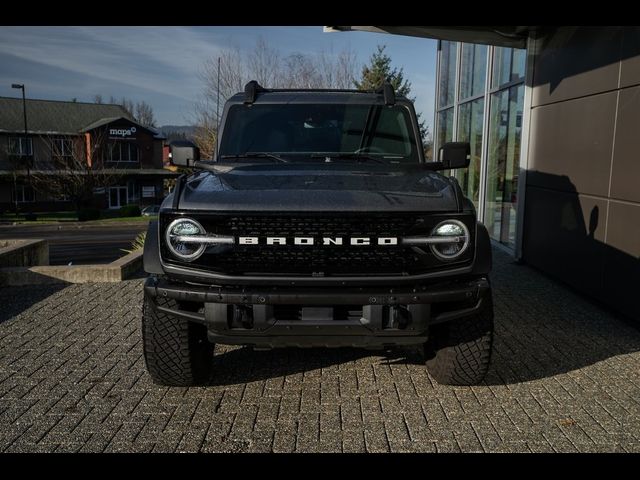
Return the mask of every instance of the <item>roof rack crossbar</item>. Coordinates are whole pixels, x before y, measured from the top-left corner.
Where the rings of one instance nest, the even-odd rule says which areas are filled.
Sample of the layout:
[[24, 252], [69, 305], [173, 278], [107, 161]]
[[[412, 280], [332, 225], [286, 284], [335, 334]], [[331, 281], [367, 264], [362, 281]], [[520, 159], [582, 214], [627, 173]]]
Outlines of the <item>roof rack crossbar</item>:
[[333, 89], [315, 88], [311, 89], [289, 88], [281, 88], [269, 89], [262, 87], [257, 81], [253, 80], [246, 84], [244, 89], [245, 97], [244, 104], [253, 104], [255, 101], [258, 93], [267, 92], [322, 92], [361, 93], [368, 93], [383, 94], [385, 105], [394, 105], [396, 100], [395, 93], [392, 85], [387, 81], [380, 87], [376, 90], [341, 89]]

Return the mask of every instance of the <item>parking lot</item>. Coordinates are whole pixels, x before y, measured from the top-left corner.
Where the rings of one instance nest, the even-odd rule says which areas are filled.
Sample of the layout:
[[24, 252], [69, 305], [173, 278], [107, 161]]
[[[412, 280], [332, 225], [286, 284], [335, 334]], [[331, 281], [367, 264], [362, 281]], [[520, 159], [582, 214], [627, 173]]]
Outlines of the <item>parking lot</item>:
[[291, 349], [261, 352], [235, 347], [215, 347], [215, 372], [208, 387], [170, 388], [154, 386], [145, 372], [139, 330], [142, 284], [140, 280], [111, 284], [94, 284], [0, 289], [0, 452], [60, 451], [148, 451], [405, 452], [545, 452], [640, 451], [640, 330], [528, 267], [514, 264], [506, 254], [495, 250], [493, 276], [496, 319], [495, 349], [490, 372], [483, 385], [472, 388], [440, 386], [428, 377], [420, 350], [396, 349], [386, 353], [349, 349]]

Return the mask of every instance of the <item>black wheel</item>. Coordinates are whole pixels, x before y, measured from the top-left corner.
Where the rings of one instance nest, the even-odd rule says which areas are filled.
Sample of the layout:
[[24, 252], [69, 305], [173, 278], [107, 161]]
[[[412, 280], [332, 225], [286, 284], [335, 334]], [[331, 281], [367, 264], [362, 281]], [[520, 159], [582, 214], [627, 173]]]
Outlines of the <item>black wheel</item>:
[[430, 331], [430, 338], [426, 345], [427, 367], [429, 373], [439, 384], [454, 385], [475, 385], [482, 381], [488, 370], [491, 357], [494, 327], [493, 322], [493, 305], [490, 295], [484, 309], [476, 315], [433, 326]]
[[[157, 310], [153, 302], [145, 295], [143, 306], [142, 328], [143, 350], [147, 370], [155, 383], [168, 386], [192, 386], [201, 384], [208, 379], [211, 370], [214, 345], [207, 340], [207, 332], [205, 326], [163, 313]], [[155, 299], [158, 305], [176, 309], [176, 300], [159, 297]]]

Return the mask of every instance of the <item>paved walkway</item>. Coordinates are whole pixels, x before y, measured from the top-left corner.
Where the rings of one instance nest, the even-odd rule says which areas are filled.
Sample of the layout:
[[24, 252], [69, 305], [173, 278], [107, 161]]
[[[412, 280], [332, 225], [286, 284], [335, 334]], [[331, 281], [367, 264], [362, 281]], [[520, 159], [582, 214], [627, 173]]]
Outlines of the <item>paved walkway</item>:
[[105, 284], [0, 289], [0, 452], [43, 451], [341, 451], [350, 452], [423, 451], [519, 451], [547, 452], [640, 451], [640, 332], [531, 269], [513, 264], [506, 255], [496, 250], [494, 278], [496, 317], [495, 353], [486, 384], [473, 388], [436, 385], [427, 375], [420, 351], [399, 349], [385, 355], [350, 349], [283, 350], [257, 353], [244, 348], [217, 347], [214, 361], [217, 373], [208, 388], [166, 388], [153, 385], [144, 371], [140, 339], [141, 281]]

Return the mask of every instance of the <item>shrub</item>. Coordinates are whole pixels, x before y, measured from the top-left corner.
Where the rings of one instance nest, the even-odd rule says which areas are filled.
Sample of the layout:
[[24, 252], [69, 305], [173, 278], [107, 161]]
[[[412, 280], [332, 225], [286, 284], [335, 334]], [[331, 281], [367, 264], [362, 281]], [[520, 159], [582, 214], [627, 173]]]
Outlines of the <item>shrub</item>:
[[130, 204], [132, 205], [126, 205], [120, 208], [119, 213], [120, 217], [134, 217], [141, 216], [141, 211], [139, 206], [134, 204]]
[[122, 249], [120, 250], [127, 253], [131, 253], [137, 250], [142, 249], [144, 248], [144, 244], [146, 239], [146, 231], [144, 231], [139, 234], [138, 234], [134, 240], [131, 244], [131, 249]]
[[96, 220], [100, 218], [100, 210], [95, 208], [85, 208], [87, 209], [83, 209], [78, 212], [78, 219], [79, 221], [83, 221]]

